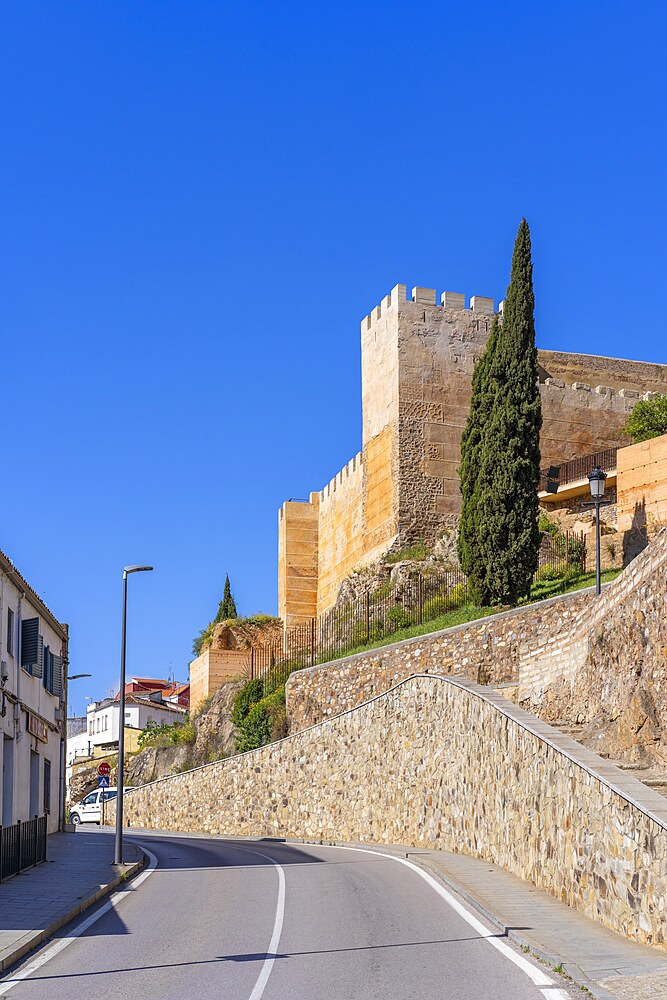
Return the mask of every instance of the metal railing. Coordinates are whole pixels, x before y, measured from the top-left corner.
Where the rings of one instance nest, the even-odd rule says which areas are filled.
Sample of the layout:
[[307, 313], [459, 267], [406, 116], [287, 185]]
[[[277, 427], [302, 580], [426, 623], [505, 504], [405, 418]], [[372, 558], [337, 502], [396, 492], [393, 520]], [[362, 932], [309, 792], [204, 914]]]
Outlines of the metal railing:
[[36, 865], [46, 861], [47, 815], [35, 816], [32, 820], [20, 821], [10, 826], [0, 826], [0, 882]]
[[[390, 638], [393, 634], [412, 625], [422, 625], [459, 608], [470, 602], [466, 576], [458, 566], [449, 570], [435, 569], [430, 573], [416, 573], [393, 586], [386, 583], [356, 600], [338, 605], [317, 617], [285, 630], [281, 650], [274, 644], [266, 644], [250, 648], [249, 679], [262, 679], [266, 694], [286, 680], [291, 672], [341, 657], [373, 642]], [[545, 533], [540, 547], [535, 581], [586, 572], [586, 547], [583, 533], [568, 532], [554, 537]]]
[[546, 491], [548, 480], [560, 486], [586, 479], [589, 473], [598, 465], [606, 472], [616, 468], [617, 458], [617, 448], [611, 448], [563, 463], [559, 466], [554, 466], [540, 471], [540, 478], [539, 491]]

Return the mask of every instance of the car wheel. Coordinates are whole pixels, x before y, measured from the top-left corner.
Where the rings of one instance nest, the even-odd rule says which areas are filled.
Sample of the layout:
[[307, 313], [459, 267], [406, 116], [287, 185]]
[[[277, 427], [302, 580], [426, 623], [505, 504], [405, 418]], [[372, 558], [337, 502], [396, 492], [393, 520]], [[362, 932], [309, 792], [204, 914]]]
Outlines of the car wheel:
[[78, 825], [82, 822], [78, 813], [72, 813], [70, 817], [70, 822], [74, 825]]

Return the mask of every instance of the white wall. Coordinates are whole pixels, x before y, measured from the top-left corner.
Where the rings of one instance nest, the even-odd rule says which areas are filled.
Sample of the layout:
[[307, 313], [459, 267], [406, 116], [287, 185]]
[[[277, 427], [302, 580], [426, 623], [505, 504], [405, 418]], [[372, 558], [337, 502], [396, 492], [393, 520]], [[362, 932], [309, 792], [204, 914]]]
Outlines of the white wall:
[[[18, 718], [13, 700], [4, 698], [5, 716], [0, 715], [0, 821], [8, 824], [31, 818], [31, 809], [37, 804], [39, 815], [43, 814], [46, 800], [44, 783], [46, 775], [45, 762], [50, 764], [50, 800], [48, 830], [52, 832], [58, 829], [59, 814], [62, 722], [56, 718], [57, 709], [64, 713], [60, 697], [52, 695], [44, 686], [42, 678], [30, 675], [19, 663], [19, 637], [20, 621], [37, 617], [44, 644], [55, 655], [62, 656], [64, 639], [53, 627], [36, 601], [28, 594], [22, 596], [12, 576], [0, 570], [0, 672], [7, 675], [3, 690], [18, 700]], [[39, 717], [47, 726], [45, 741], [28, 732], [27, 711]], [[31, 790], [31, 753], [39, 755], [38, 765], [32, 770], [38, 785]], [[10, 635], [8, 631], [8, 610], [13, 612], [13, 627]], [[0, 713], [3, 699], [0, 693]]]

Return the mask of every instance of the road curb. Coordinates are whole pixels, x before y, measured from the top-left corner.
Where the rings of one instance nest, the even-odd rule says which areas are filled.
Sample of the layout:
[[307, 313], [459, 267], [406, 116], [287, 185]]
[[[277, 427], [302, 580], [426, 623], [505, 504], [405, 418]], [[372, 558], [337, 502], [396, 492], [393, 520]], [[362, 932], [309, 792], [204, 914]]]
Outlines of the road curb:
[[136, 827], [127, 831], [133, 838], [139, 838], [142, 834], [181, 837], [185, 839], [211, 839], [231, 841], [240, 840], [247, 842], [271, 842], [294, 844], [309, 844], [315, 846], [326, 846], [360, 848], [377, 853], [390, 854], [408, 859], [459, 896], [474, 910], [502, 932], [512, 943], [526, 949], [537, 958], [554, 969], [560, 965], [566, 976], [596, 1000], [617, 1000], [612, 994], [597, 983], [587, 978], [577, 964], [568, 962], [567, 956], [553, 953], [531, 938], [508, 926], [471, 891], [466, 889], [462, 884], [436, 866], [428, 863], [427, 849], [395, 845], [340, 841], [329, 839], [321, 839], [269, 837], [259, 837], [164, 830], [149, 830]]
[[147, 857], [139, 845], [137, 845], [142, 857], [134, 864], [123, 866], [124, 870], [109, 882], [102, 885], [94, 892], [68, 910], [62, 912], [45, 928], [38, 931], [29, 931], [13, 945], [10, 945], [11, 951], [4, 950], [0, 955], [0, 972], [4, 973], [10, 967], [49, 938], [58, 930], [92, 906], [101, 899], [112, 892], [121, 884], [126, 882], [139, 872], [146, 865]]

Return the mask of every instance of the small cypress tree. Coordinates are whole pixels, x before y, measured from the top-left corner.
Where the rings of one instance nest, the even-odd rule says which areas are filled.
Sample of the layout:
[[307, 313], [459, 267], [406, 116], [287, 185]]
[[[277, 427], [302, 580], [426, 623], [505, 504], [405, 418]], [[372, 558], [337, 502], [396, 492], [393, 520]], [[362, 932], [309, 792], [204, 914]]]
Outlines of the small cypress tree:
[[220, 602], [218, 612], [215, 621], [219, 622], [231, 619], [234, 619], [238, 617], [236, 606], [231, 590], [229, 576], [226, 575], [222, 600]]
[[478, 570], [475, 579], [481, 581], [476, 595], [484, 604], [499, 603], [513, 604], [529, 593], [533, 575], [537, 569], [540, 539], [537, 490], [539, 481], [540, 457], [539, 435], [542, 421], [534, 322], [534, 303], [530, 232], [524, 218], [520, 224], [514, 247], [511, 276], [503, 317], [490, 363], [489, 409], [484, 418], [479, 443], [479, 467], [477, 476], [475, 520], [478, 530]]
[[480, 469], [482, 430], [490, 409], [492, 386], [490, 380], [491, 365], [497, 341], [499, 328], [498, 316], [494, 316], [490, 335], [485, 349], [477, 363], [473, 373], [470, 411], [461, 439], [461, 463], [459, 469], [462, 503], [457, 542], [457, 551], [460, 564], [468, 579], [468, 585], [473, 600], [478, 600], [482, 590], [484, 576], [483, 565], [479, 549], [478, 500], [478, 478]]

